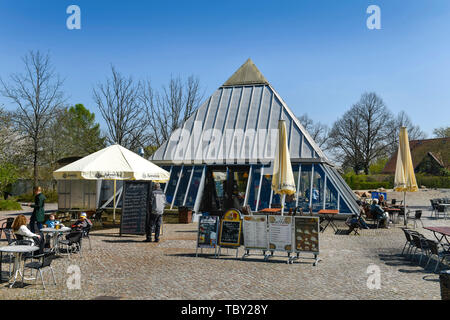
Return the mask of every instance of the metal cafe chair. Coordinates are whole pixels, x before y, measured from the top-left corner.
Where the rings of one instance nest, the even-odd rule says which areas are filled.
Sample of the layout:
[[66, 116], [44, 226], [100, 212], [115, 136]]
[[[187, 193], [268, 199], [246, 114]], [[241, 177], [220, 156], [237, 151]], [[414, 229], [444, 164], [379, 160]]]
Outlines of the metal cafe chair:
[[438, 266], [440, 266], [444, 260], [446, 260], [450, 259], [450, 250], [448, 250], [448, 248], [441, 251], [439, 251], [439, 244], [437, 241], [433, 240], [427, 239], [428, 245], [430, 249], [430, 253], [428, 261], [425, 267], [425, 269], [428, 265], [433, 255], [437, 257], [437, 261], [435, 266], [434, 273], [436, 273]]
[[435, 217], [437, 217], [436, 214], [437, 209], [438, 205], [438, 203], [436, 199], [430, 199], [431, 209], [431, 213], [430, 217], [434, 216], [433, 215], [434, 213]]
[[[414, 252], [414, 254], [416, 253], [419, 248], [421, 251], [419, 262], [419, 264], [420, 266], [423, 256], [428, 256], [428, 253], [430, 249], [426, 238], [422, 235], [418, 233], [411, 233], [411, 236], [414, 242], [414, 244], [416, 248]], [[414, 262], [414, 258], [413, 256], [413, 260]]]
[[[404, 246], [401, 254], [408, 253], [411, 249], [415, 247], [415, 243], [412, 238], [410, 233], [414, 231], [404, 228], [401, 229], [403, 230], [406, 240], [406, 242]], [[406, 248], [406, 253], [405, 251]]]
[[35, 283], [37, 280], [37, 273], [39, 272], [43, 287], [43, 289], [45, 289], [45, 285], [42, 273], [42, 269], [46, 268], [48, 267], [51, 271], [54, 283], [56, 286], [56, 280], [55, 278], [53, 269], [51, 265], [52, 260], [55, 258], [55, 253], [56, 252], [52, 251], [51, 252], [45, 253], [38, 255], [34, 255], [33, 257], [25, 258], [25, 261], [30, 258], [35, 259], [39, 259], [39, 261], [35, 261], [28, 263], [27, 262], [24, 266], [24, 270], [26, 268], [34, 270], [36, 270]]
[[421, 226], [424, 227], [423, 223], [421, 219], [422, 214], [422, 210], [416, 210], [415, 213], [414, 217], [409, 217], [410, 210], [407, 213], [408, 222], [410, 220], [414, 221], [414, 228], [416, 228], [417, 221], [421, 221], [419, 222], [423, 225]]
[[436, 218], [439, 218], [439, 214], [442, 213], [443, 217], [446, 218], [446, 210], [445, 206], [442, 205], [438, 203], [437, 206], [436, 212], [435, 214]]

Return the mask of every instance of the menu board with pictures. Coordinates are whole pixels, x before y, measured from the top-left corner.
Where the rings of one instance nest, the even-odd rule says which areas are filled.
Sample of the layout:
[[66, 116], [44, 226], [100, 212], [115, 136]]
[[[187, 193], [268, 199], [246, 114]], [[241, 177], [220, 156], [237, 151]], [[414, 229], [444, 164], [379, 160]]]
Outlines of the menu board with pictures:
[[285, 251], [292, 252], [292, 216], [268, 216], [269, 234], [269, 250], [274, 251]]
[[228, 220], [222, 220], [221, 224], [220, 233], [220, 243], [218, 243], [222, 246], [231, 246], [238, 247], [240, 246], [242, 221], [240, 220], [234, 220], [236, 221]]
[[219, 227], [219, 217], [215, 216], [201, 216], [199, 220], [198, 234], [197, 243], [197, 247], [202, 248], [215, 248], [217, 244], [218, 231]]
[[244, 245], [246, 249], [256, 249], [267, 250], [268, 248], [267, 220], [267, 216], [243, 216], [243, 229]]
[[146, 233], [145, 229], [147, 214], [149, 208], [150, 194], [150, 186], [151, 182], [147, 181], [124, 181], [123, 201], [120, 230], [120, 234], [133, 234], [142, 235]]
[[295, 248], [295, 252], [308, 252], [319, 253], [319, 217], [294, 217], [294, 223], [295, 227], [294, 230]]

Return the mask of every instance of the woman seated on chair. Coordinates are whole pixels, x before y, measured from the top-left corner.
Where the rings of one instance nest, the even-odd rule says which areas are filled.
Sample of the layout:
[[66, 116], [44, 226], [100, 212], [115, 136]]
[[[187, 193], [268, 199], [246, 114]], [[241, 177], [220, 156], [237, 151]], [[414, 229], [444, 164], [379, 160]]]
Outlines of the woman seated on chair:
[[40, 248], [39, 253], [43, 252], [44, 245], [44, 241], [42, 241], [42, 239], [41, 235], [36, 234], [30, 231], [27, 226], [27, 220], [25, 216], [21, 214], [15, 218], [15, 219], [12, 225], [12, 228], [17, 238], [24, 238], [24, 240], [29, 240], [33, 241], [34, 244]]

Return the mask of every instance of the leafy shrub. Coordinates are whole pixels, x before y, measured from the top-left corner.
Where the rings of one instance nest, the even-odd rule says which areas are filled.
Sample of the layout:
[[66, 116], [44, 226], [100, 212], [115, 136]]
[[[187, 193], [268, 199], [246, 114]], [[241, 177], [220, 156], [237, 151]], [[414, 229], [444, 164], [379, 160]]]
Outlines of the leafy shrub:
[[432, 176], [421, 174], [416, 174], [416, 178], [418, 186], [425, 186], [428, 188], [450, 188], [450, 177], [448, 176]]
[[18, 210], [22, 210], [22, 209], [21, 205], [17, 202], [13, 200], [0, 200], [0, 211]]
[[[45, 191], [45, 189], [43, 193], [46, 199], [46, 203], [54, 203], [58, 202], [58, 195], [56, 191], [51, 190]], [[33, 193], [28, 193], [18, 196], [18, 201], [25, 202], [34, 202], [34, 197], [35, 197]]]
[[383, 188], [388, 189], [393, 188], [393, 177], [385, 175], [357, 175], [353, 173], [346, 173], [343, 177], [352, 190], [363, 190]]
[[[344, 179], [352, 190], [374, 190], [379, 188], [392, 189], [394, 186], [394, 175], [357, 175], [353, 173], [348, 173], [343, 175]], [[450, 176], [434, 176], [423, 174], [417, 173], [416, 176], [416, 180], [419, 187], [424, 186], [428, 188], [450, 188]]]

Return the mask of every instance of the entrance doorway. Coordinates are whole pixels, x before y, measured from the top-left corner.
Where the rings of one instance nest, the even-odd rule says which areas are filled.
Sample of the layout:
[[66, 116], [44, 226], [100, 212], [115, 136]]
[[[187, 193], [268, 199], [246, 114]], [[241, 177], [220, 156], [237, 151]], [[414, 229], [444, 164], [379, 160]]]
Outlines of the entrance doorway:
[[250, 166], [212, 166], [207, 168], [206, 181], [204, 196], [202, 201], [201, 210], [208, 212], [213, 215], [221, 215], [231, 208], [241, 209], [244, 205], [249, 175]]

